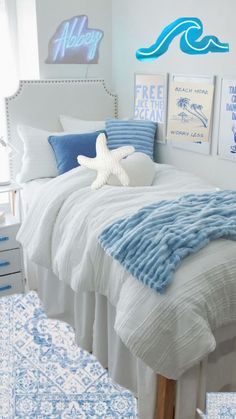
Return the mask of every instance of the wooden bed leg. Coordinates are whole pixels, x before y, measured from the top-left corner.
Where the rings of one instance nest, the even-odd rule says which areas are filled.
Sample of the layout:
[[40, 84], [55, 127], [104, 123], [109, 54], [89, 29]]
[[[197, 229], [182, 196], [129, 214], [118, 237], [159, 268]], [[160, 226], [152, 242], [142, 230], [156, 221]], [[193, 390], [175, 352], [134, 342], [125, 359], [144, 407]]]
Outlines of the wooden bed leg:
[[174, 380], [168, 379], [162, 376], [158, 375], [157, 378], [158, 381], [157, 386], [157, 393], [156, 404], [155, 419], [174, 419], [174, 411], [176, 392], [176, 381]]

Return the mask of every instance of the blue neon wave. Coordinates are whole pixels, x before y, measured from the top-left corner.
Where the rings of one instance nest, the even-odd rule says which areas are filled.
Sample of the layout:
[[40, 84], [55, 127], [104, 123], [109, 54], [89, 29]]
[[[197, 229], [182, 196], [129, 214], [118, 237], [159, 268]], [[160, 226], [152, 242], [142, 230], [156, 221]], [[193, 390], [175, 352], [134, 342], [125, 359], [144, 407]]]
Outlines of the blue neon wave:
[[165, 53], [166, 53], [170, 45], [174, 38], [182, 33], [183, 34], [180, 40], [180, 47], [183, 53], [194, 55], [201, 54], [206, 54], [210, 52], [216, 53], [229, 52], [229, 43], [221, 43], [216, 36], [206, 36], [199, 40], [198, 40], [203, 32], [203, 25], [200, 19], [196, 18], [188, 18], [179, 18], [166, 27], [164, 29], [157, 39], [155, 43], [148, 48], [142, 48], [136, 51], [136, 58], [141, 61], [145, 61], [154, 60]]

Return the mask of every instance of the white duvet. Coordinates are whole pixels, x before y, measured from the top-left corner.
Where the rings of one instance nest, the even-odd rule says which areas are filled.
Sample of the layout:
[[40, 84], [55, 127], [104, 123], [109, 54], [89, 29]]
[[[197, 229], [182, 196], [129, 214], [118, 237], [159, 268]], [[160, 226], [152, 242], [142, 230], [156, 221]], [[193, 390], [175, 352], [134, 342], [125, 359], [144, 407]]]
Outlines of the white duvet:
[[156, 372], [172, 379], [177, 379], [188, 369], [215, 349], [214, 329], [236, 320], [236, 242], [219, 239], [197, 253], [185, 259], [175, 274], [173, 283], [163, 296], [151, 290], [130, 275], [115, 261], [102, 250], [97, 238], [103, 229], [117, 219], [132, 214], [145, 205], [165, 199], [171, 200], [189, 192], [201, 193], [215, 189], [195, 176], [178, 170], [170, 166], [156, 164], [156, 172], [153, 186], [136, 188], [107, 186], [97, 191], [91, 191], [90, 185], [95, 176], [85, 168], [78, 168], [54, 179], [40, 189], [40, 196], [35, 198], [17, 237], [30, 259], [40, 265], [52, 269], [59, 279], [70, 285], [74, 291], [95, 291], [106, 296], [116, 308], [115, 330], [122, 340], [132, 353], [140, 358]]

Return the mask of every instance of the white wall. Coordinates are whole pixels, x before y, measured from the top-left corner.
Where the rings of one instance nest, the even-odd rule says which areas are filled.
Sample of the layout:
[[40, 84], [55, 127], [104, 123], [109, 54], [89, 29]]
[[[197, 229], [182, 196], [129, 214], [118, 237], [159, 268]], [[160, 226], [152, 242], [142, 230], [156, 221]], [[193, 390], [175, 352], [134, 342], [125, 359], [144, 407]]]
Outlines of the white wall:
[[[37, 12], [38, 38], [40, 78], [68, 78], [93, 77], [104, 78], [110, 86], [111, 83], [112, 73], [111, 69], [112, 65], [112, 27], [111, 23], [112, 11], [111, 9], [112, 5], [111, 0], [36, 0]], [[54, 34], [57, 28], [61, 22], [74, 16], [83, 14], [89, 16], [88, 24], [90, 28], [96, 28], [104, 31], [104, 37], [100, 45], [99, 54], [99, 64], [84, 65], [72, 64], [68, 65], [62, 64], [46, 64], [45, 61], [48, 55], [48, 45], [49, 41]]]
[[8, 16], [9, 26], [9, 30], [11, 38], [11, 42], [15, 59], [16, 73], [18, 76], [19, 72], [19, 68], [18, 64], [19, 60], [18, 53], [18, 37], [17, 16], [17, 9], [16, 0], [7, 0], [5, 4], [6, 4], [6, 9]]
[[[114, 90], [119, 94], [119, 107], [120, 117], [132, 116], [134, 100], [134, 72], [155, 73], [161, 72], [198, 75], [218, 75], [215, 103], [215, 109], [213, 129], [212, 156], [206, 156], [177, 149], [173, 149], [166, 145], [158, 145], [157, 154], [158, 161], [173, 164], [182, 169], [201, 175], [210, 181], [223, 187], [236, 187], [236, 163], [219, 159], [216, 155], [217, 149], [217, 143], [219, 112], [219, 77], [223, 75], [232, 75], [236, 77], [236, 45], [235, 26], [236, 4], [233, 0], [163, 0], [151, 0], [147, 1], [139, 0], [113, 0], [113, 82]], [[142, 63], [135, 59], [135, 51], [142, 47], [147, 47], [153, 44], [159, 34], [164, 27], [179, 17], [199, 17], [204, 24], [205, 30], [204, 35], [217, 35], [221, 41], [230, 43], [230, 54], [213, 54], [194, 56], [187, 55], [181, 52], [179, 46], [179, 39], [174, 40], [167, 53], [154, 62]]]
[[[104, 78], [109, 86], [111, 85], [112, 75], [112, 5], [111, 0], [9, 0], [17, 3], [18, 40], [20, 63], [20, 79], [39, 79], [62, 78], [82, 78], [86, 77], [95, 78]], [[48, 56], [48, 44], [61, 22], [77, 15], [87, 15], [89, 28], [96, 28], [104, 31], [104, 36], [100, 45], [99, 52], [99, 60], [98, 64], [85, 65], [73, 64], [48, 64], [44, 62]]]
[[39, 68], [38, 41], [37, 25], [37, 21], [36, 6], [35, 0], [16, 0], [17, 23], [17, 27], [18, 55], [19, 79], [40, 79]]

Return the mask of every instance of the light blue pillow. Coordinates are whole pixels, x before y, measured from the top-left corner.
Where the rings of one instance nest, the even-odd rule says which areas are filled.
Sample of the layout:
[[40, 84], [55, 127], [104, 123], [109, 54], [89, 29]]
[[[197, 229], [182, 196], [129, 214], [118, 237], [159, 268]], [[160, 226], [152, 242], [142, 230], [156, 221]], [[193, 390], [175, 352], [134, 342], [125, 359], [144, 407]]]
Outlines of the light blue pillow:
[[135, 148], [135, 151], [144, 153], [153, 159], [154, 149], [154, 141], [156, 129], [156, 123], [150, 121], [124, 120], [110, 119], [106, 121], [106, 130], [108, 141], [108, 146], [111, 150], [122, 146], [131, 145]]
[[88, 157], [94, 158], [96, 155], [96, 140], [99, 134], [105, 131], [98, 131], [93, 133], [77, 134], [72, 134], [60, 136], [52, 135], [54, 136], [49, 136], [48, 141], [52, 147], [54, 152], [57, 164], [58, 174], [60, 175], [78, 166], [77, 157], [79, 155], [84, 155]]

